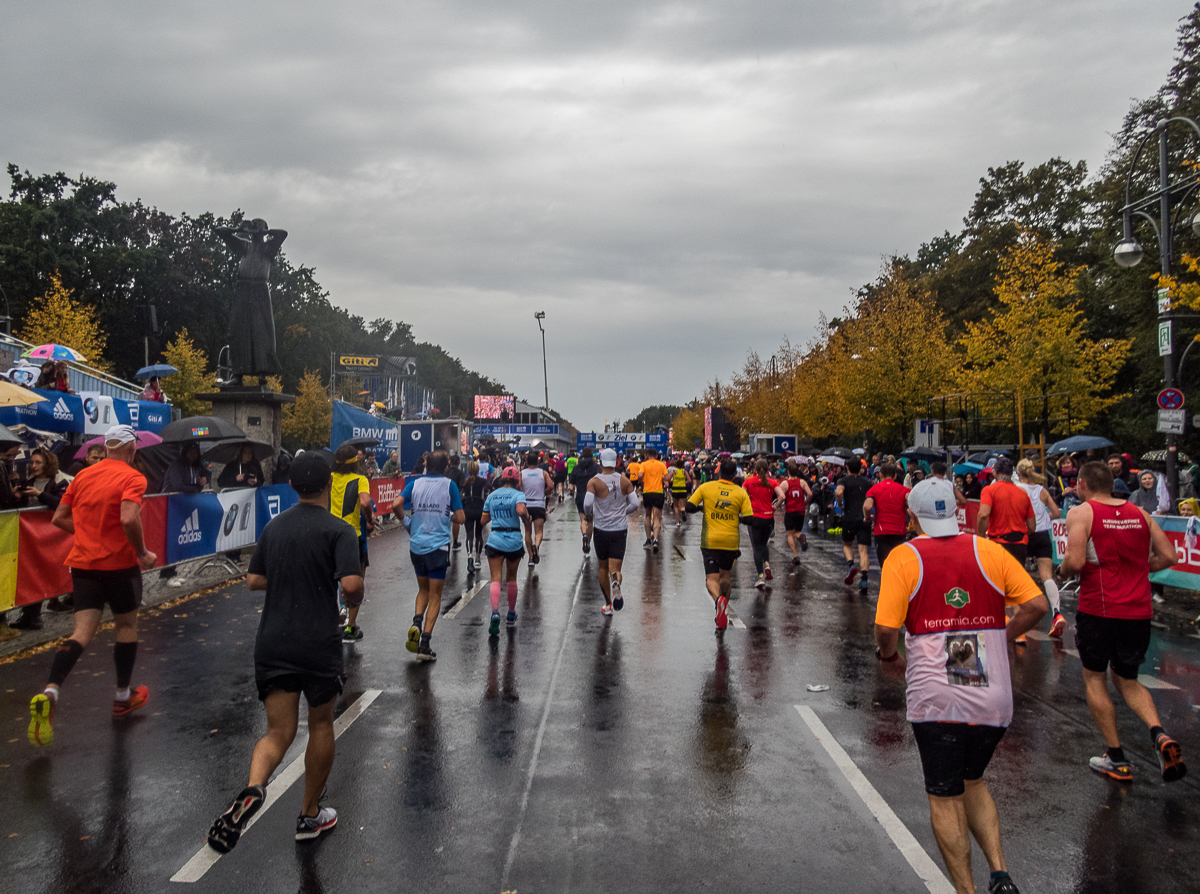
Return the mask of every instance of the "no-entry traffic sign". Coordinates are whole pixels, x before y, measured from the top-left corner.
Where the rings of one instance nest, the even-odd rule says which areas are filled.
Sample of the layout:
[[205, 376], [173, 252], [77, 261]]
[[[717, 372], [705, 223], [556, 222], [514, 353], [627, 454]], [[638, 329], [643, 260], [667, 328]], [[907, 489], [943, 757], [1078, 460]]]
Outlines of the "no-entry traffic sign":
[[1157, 402], [1159, 408], [1165, 410], [1176, 410], [1184, 407], [1184, 395], [1182, 391], [1176, 388], [1165, 388], [1158, 393]]

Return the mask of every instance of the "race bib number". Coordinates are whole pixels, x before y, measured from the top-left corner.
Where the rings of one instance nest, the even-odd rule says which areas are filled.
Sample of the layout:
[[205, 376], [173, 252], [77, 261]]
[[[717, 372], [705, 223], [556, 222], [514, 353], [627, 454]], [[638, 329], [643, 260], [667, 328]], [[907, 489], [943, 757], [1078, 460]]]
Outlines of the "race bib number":
[[944, 638], [947, 678], [949, 684], [966, 686], [985, 687], [989, 686], [988, 679], [985, 642], [979, 633], [946, 633]]

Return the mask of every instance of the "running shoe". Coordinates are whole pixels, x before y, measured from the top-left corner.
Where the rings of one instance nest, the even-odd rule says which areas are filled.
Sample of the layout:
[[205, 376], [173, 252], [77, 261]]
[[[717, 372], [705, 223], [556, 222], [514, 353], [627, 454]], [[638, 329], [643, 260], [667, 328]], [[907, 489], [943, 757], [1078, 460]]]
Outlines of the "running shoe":
[[590, 541], [587, 535], [583, 535], [582, 540], [582, 548], [584, 555], [590, 554]]
[[621, 584], [614, 573], [610, 580], [610, 587], [612, 594], [612, 604], [614, 609], [618, 611], [623, 608], [623, 597], [621, 591]]
[[437, 656], [428, 642], [421, 643], [417, 652], [417, 659], [423, 661], [431, 662], [436, 661]]
[[1049, 633], [1050, 637], [1061, 638], [1066, 629], [1067, 623], [1065, 617], [1060, 613], [1055, 613]]
[[265, 800], [265, 786], [247, 786], [231, 804], [229, 808], [214, 821], [208, 832], [207, 843], [215, 851], [222, 854], [230, 852], [236, 845], [247, 823], [261, 807]]
[[511, 610], [507, 613], [506, 620], [506, 626], [509, 630], [515, 628], [517, 623], [517, 613]]
[[728, 624], [727, 613], [727, 607], [728, 601], [726, 597], [720, 596], [716, 603], [716, 613], [715, 622], [717, 631], [726, 629]]
[[651, 549], [653, 545], [653, 538], [647, 537], [643, 544], [643, 549]]
[[331, 807], [321, 807], [315, 817], [300, 816], [297, 821], [295, 837], [296, 841], [306, 841], [315, 839], [334, 828], [337, 822], [337, 812]]
[[1183, 778], [1187, 771], [1183, 761], [1181, 749], [1178, 743], [1165, 733], [1160, 733], [1155, 740], [1155, 746], [1164, 782], [1172, 782]]
[[498, 636], [500, 625], [500, 614], [498, 610], [492, 612], [488, 630], [489, 636]]
[[809, 546], [806, 535], [801, 534], [800, 539], [800, 545], [802, 551], [807, 551], [809, 548]]
[[844, 581], [844, 585], [852, 585], [859, 572], [858, 565], [850, 566], [850, 567]]
[[1014, 642], [1017, 645], [1027, 645], [1027, 637], [1024, 633], [1015, 639]]
[[612, 616], [614, 612], [613, 604], [607, 602], [601, 609], [602, 615], [607, 616]]
[[363, 632], [359, 626], [347, 624], [343, 630], [342, 635], [342, 643], [354, 643], [362, 640], [364, 635]]
[[452, 545], [452, 550], [457, 551], [461, 549], [460, 541], [455, 540]]
[[539, 546], [533, 545], [531, 549], [532, 560], [533, 564], [540, 564], [540, 555]]
[[794, 556], [792, 560], [792, 566], [796, 566], [800, 565], [800, 560], [798, 556]]
[[1019, 894], [1019, 890], [1015, 884], [1009, 876], [1006, 875], [999, 878], [990, 880], [988, 888], [988, 894]]
[[766, 585], [764, 574], [760, 573], [757, 578], [755, 583], [755, 587], [761, 590], [765, 589]]
[[420, 642], [421, 632], [420, 628], [415, 624], [408, 629], [406, 644], [406, 649], [411, 652], [418, 652]]
[[859, 590], [864, 593], [868, 591], [869, 585], [867, 576], [863, 576], [859, 581]]
[[657, 538], [654, 538], [652, 545], [652, 553], [657, 554], [659, 551], [659, 542]]
[[112, 717], [126, 717], [134, 711], [143, 707], [148, 703], [149, 695], [147, 686], [140, 686], [133, 689], [129, 700], [114, 700], [112, 708]]
[[766, 581], [771, 581], [773, 578], [771, 568], [768, 561], [768, 563], [764, 563], [764, 575]]
[[472, 555], [468, 555], [467, 564], [467, 568], [468, 574], [472, 574], [475, 569], [474, 557]]
[[1131, 765], [1127, 762], [1114, 762], [1107, 753], [1097, 757], [1092, 757], [1089, 761], [1090, 768], [1097, 773], [1122, 782], [1132, 782], [1132, 772]]
[[54, 738], [53, 723], [56, 706], [56, 698], [42, 692], [32, 698], [30, 705], [31, 718], [27, 733], [30, 744], [36, 747], [45, 747], [52, 744]]

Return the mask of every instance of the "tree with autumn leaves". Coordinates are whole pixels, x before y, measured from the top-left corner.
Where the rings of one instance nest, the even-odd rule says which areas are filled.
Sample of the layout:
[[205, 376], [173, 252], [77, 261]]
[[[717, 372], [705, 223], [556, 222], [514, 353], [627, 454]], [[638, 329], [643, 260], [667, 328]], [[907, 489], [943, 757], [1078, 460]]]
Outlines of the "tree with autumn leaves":
[[1066, 419], [1068, 405], [1073, 426], [1079, 427], [1121, 397], [1114, 390], [1117, 375], [1130, 351], [1132, 339], [1088, 339], [1076, 287], [1081, 271], [1056, 261], [1057, 243], [1023, 230], [1015, 245], [1001, 255], [993, 294], [979, 297], [990, 306], [979, 321], [967, 321], [956, 339], [936, 302], [913, 280], [900, 263], [890, 263], [878, 281], [836, 320], [823, 320], [816, 339], [801, 351], [785, 342], [768, 363], [754, 352], [725, 389], [708, 388], [701, 402], [730, 408], [743, 432], [786, 432], [814, 438], [871, 435], [874, 441], [904, 446], [910, 442], [916, 419], [934, 414], [930, 403], [941, 394], [961, 392], [1011, 395], [1056, 419]]
[[110, 366], [104, 355], [107, 337], [101, 328], [94, 309], [76, 300], [71, 290], [65, 287], [58, 272], [50, 275], [50, 289], [37, 298], [27, 313], [24, 325], [17, 335], [33, 345], [58, 344], [71, 348], [80, 354], [88, 365], [100, 370], [109, 370]]

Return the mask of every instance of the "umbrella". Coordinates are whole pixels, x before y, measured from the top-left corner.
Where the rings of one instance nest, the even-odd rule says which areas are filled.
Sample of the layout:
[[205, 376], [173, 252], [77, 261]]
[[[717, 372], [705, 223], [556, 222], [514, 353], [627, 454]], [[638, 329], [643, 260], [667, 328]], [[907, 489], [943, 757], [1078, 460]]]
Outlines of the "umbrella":
[[244, 447], [248, 445], [254, 449], [254, 458], [260, 462], [269, 458], [274, 455], [274, 447], [269, 443], [247, 438], [232, 438], [216, 442], [201, 454], [206, 461], [217, 463], [226, 464], [240, 461], [241, 453]]
[[1048, 455], [1080, 452], [1092, 449], [1103, 449], [1115, 446], [1112, 442], [1104, 437], [1080, 435], [1055, 442], [1047, 450]]
[[179, 370], [173, 366], [166, 364], [155, 364], [140, 368], [135, 375], [135, 379], [147, 381], [152, 378], [162, 378], [177, 374]]
[[930, 462], [943, 460], [943, 452], [929, 447], [920, 446], [908, 448], [899, 455], [899, 458], [930, 461]]
[[1011, 451], [1004, 449], [991, 449], [993, 450], [983, 451], [972, 454], [967, 457], [967, 461], [978, 463], [985, 465], [991, 459], [1002, 456], [1011, 457]]
[[817, 461], [842, 466], [846, 466], [846, 460], [842, 457], [830, 454], [817, 456]]
[[854, 458], [854, 454], [850, 449], [842, 447], [831, 447], [822, 451], [822, 456], [830, 456], [839, 457], [845, 460], [848, 460]]
[[377, 408], [382, 409], [386, 409], [386, 403], [379, 401], [375, 401], [373, 405]]
[[211, 416], [193, 416], [184, 418], [168, 424], [159, 433], [165, 443], [177, 443], [191, 441], [217, 441], [232, 438], [246, 438], [245, 432], [227, 420]]
[[0, 425], [0, 447], [8, 448], [14, 446], [20, 445], [24, 443], [21, 438], [4, 425]]
[[11, 406], [26, 405], [46, 400], [47, 399], [30, 390], [8, 382], [0, 381], [0, 406]]
[[[1167, 452], [1164, 450], [1153, 450], [1142, 455], [1141, 462], [1165, 463]], [[1186, 463], [1190, 463], [1191, 461], [1187, 454], [1180, 451], [1177, 455], [1179, 461]]]
[[358, 393], [358, 396], [362, 396], [372, 394], [372, 391], [368, 390], [363, 390]]
[[969, 462], [963, 462], [953, 466], [953, 473], [957, 475], [969, 473], [977, 474], [982, 471], [984, 467], [980, 464]]
[[853, 454], [857, 456], [861, 456], [865, 455], [865, 449], [860, 447], [861, 448], [854, 448], [852, 451]]
[[84, 356], [69, 347], [52, 343], [38, 346], [23, 352], [20, 357], [44, 360], [48, 359], [81, 362], [85, 360]]
[[348, 445], [360, 449], [366, 450], [378, 446], [382, 443], [379, 439], [367, 437], [358, 437], [344, 441], [339, 447]]
[[[136, 448], [142, 449], [162, 443], [162, 439], [159, 435], [149, 431], [136, 431]], [[105, 440], [103, 436], [86, 441], [74, 455], [74, 459], [84, 459], [89, 448], [93, 446], [104, 446]]]

